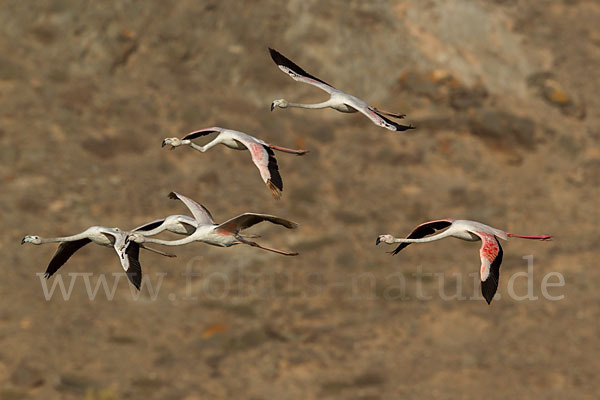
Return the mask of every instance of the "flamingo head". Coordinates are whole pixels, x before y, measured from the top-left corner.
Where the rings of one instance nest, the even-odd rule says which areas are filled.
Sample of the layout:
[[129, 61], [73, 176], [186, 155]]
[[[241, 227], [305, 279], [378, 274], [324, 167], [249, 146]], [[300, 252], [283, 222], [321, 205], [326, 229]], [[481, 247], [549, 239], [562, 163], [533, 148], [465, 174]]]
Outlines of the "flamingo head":
[[279, 99], [273, 101], [270, 108], [272, 112], [276, 107], [284, 108], [287, 108], [288, 106], [288, 101], [284, 99]]
[[181, 139], [174, 137], [172, 138], [167, 138], [163, 139], [162, 143], [162, 147], [165, 147], [166, 145], [170, 145], [172, 149], [176, 147], [180, 146], [183, 144]]
[[145, 237], [142, 235], [138, 233], [131, 233], [127, 236], [126, 243], [131, 241], [139, 244], [145, 242]]
[[36, 244], [37, 245], [41, 244], [41, 239], [39, 236], [31, 235], [27, 235], [22, 239], [21, 244], [28, 243]]
[[393, 244], [394, 242], [394, 238], [392, 235], [386, 234], [384, 235], [380, 235], [376, 240], [376, 245], [381, 244], [379, 243]]

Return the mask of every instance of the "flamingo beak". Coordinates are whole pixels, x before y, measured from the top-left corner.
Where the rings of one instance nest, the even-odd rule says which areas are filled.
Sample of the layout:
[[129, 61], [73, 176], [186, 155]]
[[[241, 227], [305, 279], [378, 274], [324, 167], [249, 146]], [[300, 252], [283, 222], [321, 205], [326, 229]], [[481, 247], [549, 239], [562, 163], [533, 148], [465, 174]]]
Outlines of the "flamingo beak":
[[271, 113], [273, 111], [275, 107], [274, 103], [275, 102], [271, 103], [270, 109]]
[[24, 237], [21, 242], [21, 246], [22, 245], [27, 241], [25, 241], [25, 237]]
[[167, 143], [166, 144], [166, 140], [163, 140], [162, 143], [161, 147], [165, 147]]
[[376, 241], [376, 245], [379, 245], [381, 242], [380, 237], [377, 237]]

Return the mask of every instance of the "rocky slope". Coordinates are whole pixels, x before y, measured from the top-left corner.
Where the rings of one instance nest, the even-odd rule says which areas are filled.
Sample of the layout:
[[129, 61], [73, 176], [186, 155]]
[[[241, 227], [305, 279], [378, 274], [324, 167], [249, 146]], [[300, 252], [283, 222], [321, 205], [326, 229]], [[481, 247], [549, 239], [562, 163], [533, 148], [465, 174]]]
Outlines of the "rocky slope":
[[[596, 398], [600, 393], [596, 375], [598, 339], [597, 247], [600, 171], [600, 123], [598, 87], [600, 80], [600, 5], [592, 1], [337, 1], [295, 0], [288, 2], [180, 1], [175, 4], [160, 1], [99, 3], [63, 0], [48, 2], [5, 2], [0, 5], [0, 161], [3, 275], [0, 285], [0, 398], [173, 399], [235, 398], [263, 399], [528, 398]], [[56, 246], [19, 246], [24, 234], [51, 236], [76, 233], [91, 225], [130, 227], [169, 214], [186, 212], [184, 206], [165, 197], [172, 189], [205, 203], [219, 222], [243, 211], [274, 213], [301, 223], [294, 233], [271, 226], [257, 226], [262, 242], [302, 252], [299, 258], [287, 258], [249, 248], [220, 249], [198, 244], [176, 249], [176, 260], [142, 254], [142, 266], [155, 291], [145, 288], [136, 300], [123, 279], [110, 301], [100, 288], [95, 300], [89, 301], [83, 275], [77, 276], [68, 302], [57, 293], [47, 302], [37, 272], [43, 272]], [[548, 243], [512, 240], [505, 243], [499, 294], [490, 307], [479, 300], [446, 299], [460, 288], [465, 297], [477, 296], [478, 244], [450, 240], [411, 248], [392, 258], [373, 242], [379, 233], [404, 234], [421, 221], [445, 217], [476, 219], [516, 233], [551, 233], [556, 239]], [[305, 146], [311, 152], [304, 157], [278, 155], [285, 186], [283, 200], [273, 201], [246, 154], [218, 147], [203, 155], [183, 147], [172, 152], [159, 146], [162, 139], [213, 125], [239, 129], [285, 147]], [[267, 110], [273, 98], [315, 103], [326, 98], [318, 89], [292, 81], [273, 65], [266, 47], [276, 48], [314, 75], [379, 107], [405, 113], [418, 130], [397, 134], [372, 125], [365, 117], [326, 110]], [[74, 273], [94, 273], [88, 278], [92, 289], [102, 273], [111, 285], [119, 267], [112, 250], [90, 246], [74, 256], [60, 273], [67, 287]], [[533, 300], [516, 301], [510, 293], [527, 294], [527, 279], [513, 275], [526, 270], [526, 256], [533, 255]], [[550, 295], [565, 295], [561, 301], [544, 299], [541, 287], [545, 276], [554, 271], [564, 276], [565, 286], [549, 288]], [[182, 275], [187, 269], [199, 274], [190, 280]]]

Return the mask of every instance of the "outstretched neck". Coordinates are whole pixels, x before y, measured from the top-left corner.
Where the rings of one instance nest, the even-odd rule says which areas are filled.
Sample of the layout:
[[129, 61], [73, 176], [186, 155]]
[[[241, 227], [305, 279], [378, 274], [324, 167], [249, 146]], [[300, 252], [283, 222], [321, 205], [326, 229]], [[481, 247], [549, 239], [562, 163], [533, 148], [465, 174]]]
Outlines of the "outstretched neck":
[[88, 236], [86, 232], [82, 232], [82, 233], [70, 236], [61, 237], [49, 238], [40, 238], [40, 244], [49, 243], [74, 241], [82, 239], [89, 237]]
[[169, 246], [177, 246], [187, 244], [195, 241], [195, 238], [191, 235], [178, 240], [168, 241], [164, 240], [145, 237], [144, 238], [144, 242], [147, 243], [151, 243]]
[[331, 99], [328, 100], [320, 103], [310, 104], [305, 104], [288, 102], [288, 107], [293, 107], [311, 109], [321, 109], [330, 107], [332, 104]]

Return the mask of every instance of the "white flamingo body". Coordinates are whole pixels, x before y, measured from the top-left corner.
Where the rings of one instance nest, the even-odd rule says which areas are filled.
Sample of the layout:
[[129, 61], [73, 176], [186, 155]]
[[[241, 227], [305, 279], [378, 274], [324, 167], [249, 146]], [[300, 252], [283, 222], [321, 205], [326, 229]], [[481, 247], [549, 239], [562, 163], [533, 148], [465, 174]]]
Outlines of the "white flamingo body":
[[194, 238], [196, 241], [200, 241], [207, 244], [220, 247], [230, 247], [234, 245], [240, 244], [240, 241], [233, 235], [226, 231], [219, 230], [219, 225], [215, 224], [210, 225], [203, 225], [198, 228], [197, 233]]
[[[177, 138], [165, 138], [162, 143], [162, 146], [170, 145], [172, 149], [182, 145], [188, 145], [197, 151], [204, 152], [219, 144], [235, 150], [247, 150], [251, 153], [252, 161], [258, 169], [262, 179], [276, 199], [280, 199], [283, 188], [283, 183], [279, 171], [277, 162], [273, 150], [300, 155], [306, 154], [307, 150], [296, 150], [266, 143], [262, 140], [242, 132], [234, 130], [217, 127], [211, 127], [192, 132], [188, 134], [181, 139]], [[213, 133], [219, 134], [210, 142], [203, 146], [198, 145], [192, 142], [192, 139], [207, 135]]]
[[205, 207], [191, 199], [175, 192], [170, 192], [169, 197], [173, 199], [179, 199], [189, 208], [197, 222], [197, 228], [193, 233], [186, 237], [178, 240], [168, 241], [157, 239], [149, 238], [142, 234], [133, 232], [128, 236], [128, 240], [138, 243], [152, 243], [170, 246], [179, 246], [194, 242], [201, 242], [215, 246], [224, 247], [230, 247], [239, 244], [245, 244], [281, 254], [286, 255], [297, 255], [298, 253], [274, 249], [260, 245], [247, 239], [250, 236], [243, 236], [239, 232], [254, 225], [261, 222], [266, 221], [283, 226], [289, 229], [294, 229], [298, 226], [296, 223], [274, 216], [264, 214], [246, 213], [240, 215], [220, 224], [215, 223], [210, 213]]
[[[429, 221], [417, 226], [406, 238], [396, 238], [391, 235], [380, 235], [376, 241], [376, 245], [382, 242], [388, 244], [401, 243], [391, 254], [395, 255], [410, 244], [431, 242], [448, 237], [452, 237], [468, 241], [481, 241], [480, 256], [481, 261], [480, 276], [482, 284], [482, 293], [489, 305], [497, 290], [499, 277], [499, 270], [503, 255], [503, 251], [498, 239], [506, 240], [510, 237], [515, 237], [545, 241], [551, 240], [551, 236], [547, 235], [533, 236], [512, 234], [476, 221], [463, 220], [447, 219]], [[446, 229], [439, 233], [433, 234], [442, 229]]]
[[64, 265], [69, 258], [79, 249], [89, 243], [93, 243], [105, 247], [112, 247], [118, 255], [122, 266], [132, 284], [139, 290], [141, 282], [142, 273], [139, 261], [139, 248], [141, 247], [165, 256], [174, 257], [172, 255], [134, 243], [130, 243], [126, 240], [129, 233], [123, 231], [118, 228], [110, 228], [99, 226], [93, 226], [78, 234], [70, 236], [50, 238], [42, 238], [38, 236], [27, 235], [22, 239], [21, 244], [27, 243], [31, 243], [36, 245], [59, 242], [60, 244], [49, 264], [44, 275], [48, 279], [60, 268]]
[[271, 104], [271, 112], [277, 107], [282, 108], [294, 107], [298, 108], [315, 109], [331, 108], [341, 112], [348, 113], [360, 112], [372, 121], [375, 125], [380, 126], [393, 131], [403, 131], [415, 128], [411, 126], [401, 125], [387, 117], [397, 118], [399, 119], [404, 118], [404, 114], [392, 113], [382, 111], [370, 106], [363, 100], [337, 89], [325, 82], [311, 75], [293, 62], [275, 50], [269, 48], [271, 57], [278, 67], [296, 81], [306, 83], [315, 86], [329, 94], [330, 98], [324, 102], [313, 104], [303, 104], [290, 102], [284, 99], [280, 99], [274, 100]]
[[255, 143], [261, 145], [269, 145], [262, 140], [249, 135], [243, 132], [227, 129], [221, 130], [221, 132], [213, 142], [222, 144], [232, 149], [237, 150], [249, 150], [248, 144]]

